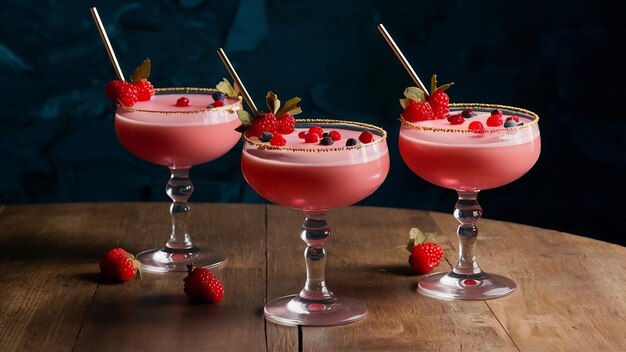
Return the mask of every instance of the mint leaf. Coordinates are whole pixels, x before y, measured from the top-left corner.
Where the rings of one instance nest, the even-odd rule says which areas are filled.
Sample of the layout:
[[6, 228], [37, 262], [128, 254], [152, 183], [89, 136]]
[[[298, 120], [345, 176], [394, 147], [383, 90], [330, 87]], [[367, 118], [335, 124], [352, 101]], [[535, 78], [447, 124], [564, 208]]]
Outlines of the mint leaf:
[[280, 100], [279, 100], [277, 95], [271, 91], [268, 91], [267, 95], [266, 96], [266, 101], [269, 111], [275, 114], [279, 110], [280, 106]]
[[247, 126], [252, 126], [253, 122], [253, 118], [252, 117], [247, 111], [243, 110], [237, 110], [237, 114], [239, 119], [242, 123], [242, 125]]
[[407, 87], [404, 91], [404, 96], [408, 99], [412, 100], [416, 102], [421, 102], [425, 101], [425, 92], [421, 89], [417, 87]]
[[138, 82], [143, 79], [148, 79], [150, 75], [151, 65], [150, 58], [146, 58], [142, 63], [142, 64], [137, 67], [134, 72], [131, 76], [130, 78], [132, 83]]
[[280, 110], [276, 113], [276, 117], [278, 118], [283, 115], [285, 114], [296, 115], [302, 112], [301, 108], [297, 105], [301, 100], [302, 99], [298, 97], [294, 97], [286, 102]]
[[433, 94], [436, 92], [440, 91], [444, 91], [451, 87], [454, 83], [448, 83], [436, 88]]

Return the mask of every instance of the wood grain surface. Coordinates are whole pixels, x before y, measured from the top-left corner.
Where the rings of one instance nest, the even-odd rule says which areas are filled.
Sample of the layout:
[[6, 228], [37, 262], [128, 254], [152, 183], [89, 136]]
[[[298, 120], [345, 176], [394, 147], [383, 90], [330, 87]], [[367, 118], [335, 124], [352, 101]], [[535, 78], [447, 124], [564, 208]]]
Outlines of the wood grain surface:
[[353, 297], [367, 304], [370, 313], [360, 322], [336, 327], [288, 327], [263, 320], [263, 306], [266, 301], [301, 291], [305, 281], [304, 242], [298, 237], [304, 214], [274, 205], [193, 204], [189, 228], [196, 244], [221, 250], [229, 257], [227, 265], [214, 271], [225, 285], [225, 299], [214, 305], [189, 303], [183, 291], [183, 274], [144, 274], [143, 278], [120, 284], [107, 283], [98, 276], [98, 262], [106, 250], [119, 245], [134, 253], [163, 245], [169, 236], [170, 222], [167, 203], [108, 203], [100, 204], [26, 205], [0, 207], [0, 351], [402, 351], [406, 350], [443, 351], [467, 350], [484, 351], [626, 351], [626, 248], [573, 235], [527, 226], [484, 219], [479, 220], [478, 260], [484, 270], [509, 276], [519, 285], [513, 295], [490, 301], [440, 301], [416, 294], [417, 275], [412, 274], [407, 263], [408, 252], [403, 248], [411, 226], [445, 235], [446, 260], [436, 269], [447, 272], [456, 261], [456, 220], [449, 214], [400, 209], [365, 207], [351, 207], [331, 212], [327, 218], [333, 232], [326, 246], [328, 253], [326, 276], [328, 287], [336, 294]]

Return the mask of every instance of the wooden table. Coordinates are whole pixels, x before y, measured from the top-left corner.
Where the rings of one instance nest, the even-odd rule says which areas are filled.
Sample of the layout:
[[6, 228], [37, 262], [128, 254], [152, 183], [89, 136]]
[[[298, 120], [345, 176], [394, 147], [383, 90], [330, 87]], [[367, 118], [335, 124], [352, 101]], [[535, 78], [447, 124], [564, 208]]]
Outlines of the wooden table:
[[626, 248], [573, 235], [521, 225], [481, 219], [478, 251], [480, 263], [486, 271], [507, 275], [517, 281], [518, 289], [508, 297], [487, 301], [440, 301], [416, 294], [417, 275], [412, 275], [407, 263], [408, 252], [403, 248], [411, 226], [446, 235], [446, 257], [437, 270], [449, 270], [456, 257], [456, 221], [448, 214], [389, 208], [353, 207], [332, 212], [328, 217], [334, 234], [328, 244], [327, 281], [331, 290], [366, 302], [370, 314], [357, 323], [334, 327], [287, 327], [264, 321], [262, 310], [265, 300], [299, 292], [304, 282], [303, 243], [297, 234], [303, 217], [299, 212], [275, 206], [194, 204], [190, 227], [195, 242], [222, 250], [230, 258], [226, 266], [215, 272], [225, 284], [226, 296], [217, 304], [190, 304], [183, 292], [183, 274], [145, 274], [143, 279], [120, 284], [104, 284], [98, 276], [98, 261], [106, 250], [119, 245], [133, 252], [164, 244], [170, 227], [167, 203], [127, 203], [6, 206], [0, 210], [0, 351], [297, 351], [388, 351], [421, 350], [539, 351], [572, 350], [622, 351], [626, 349]]

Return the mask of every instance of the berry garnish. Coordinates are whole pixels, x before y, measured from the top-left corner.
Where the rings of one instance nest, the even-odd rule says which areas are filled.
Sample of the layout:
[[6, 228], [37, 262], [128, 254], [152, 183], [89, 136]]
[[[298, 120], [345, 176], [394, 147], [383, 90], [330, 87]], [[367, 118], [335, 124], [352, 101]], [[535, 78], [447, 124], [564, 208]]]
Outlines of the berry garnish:
[[402, 113], [402, 117], [406, 120], [410, 122], [415, 122], [433, 119], [434, 115], [431, 107], [428, 102], [416, 102], [411, 100], [408, 105]]
[[273, 113], [268, 112], [255, 119], [253, 123], [253, 128], [256, 126], [259, 130], [259, 135], [263, 132], [268, 132], [275, 133], [277, 128], [278, 123]]
[[518, 122], [516, 122], [513, 120], [506, 120], [504, 123], [504, 127], [507, 128], [509, 128], [514, 127], [518, 125]]
[[468, 129], [474, 132], [481, 132], [485, 129], [483, 125], [480, 121], [474, 121], [469, 124]]
[[315, 133], [316, 134], [321, 138], [323, 137], [323, 129], [319, 126], [313, 126], [309, 128], [309, 132], [311, 133]]
[[141, 80], [134, 82], [133, 85], [135, 88], [138, 97], [138, 101], [149, 101], [151, 97], [155, 94], [155, 89], [151, 82], [146, 79], [141, 79]]
[[333, 141], [337, 141], [341, 139], [341, 135], [338, 131], [334, 130], [332, 130], [329, 134]]
[[363, 143], [369, 143], [373, 141], [374, 137], [374, 136], [371, 132], [367, 131], [363, 131], [359, 136], [359, 141]]
[[180, 97], [176, 102], [175, 106], [180, 107], [188, 107], [190, 104], [189, 99], [185, 97]]
[[126, 107], [132, 107], [138, 100], [137, 94], [136, 93], [134, 87], [133, 87], [129, 85], [128, 87], [122, 88], [122, 90], [118, 96], [117, 97], [118, 102], [122, 105]]
[[193, 268], [190, 264], [188, 267], [188, 276], [183, 279], [184, 283], [184, 293], [192, 300], [213, 303], [219, 302], [224, 297], [224, 289], [223, 285], [216, 276], [214, 276], [207, 268]]
[[512, 120], [516, 122], [516, 123], [520, 121], [519, 117], [515, 116], [510, 116], [506, 118], [506, 121], [508, 121]]
[[212, 97], [214, 101], [219, 101], [224, 100], [225, 96], [223, 92], [219, 91], [217, 91], [212, 93]]
[[300, 131], [298, 134], [298, 136], [300, 139], [304, 139], [307, 132], [303, 131]]
[[493, 115], [492, 115], [486, 120], [487, 126], [493, 127], [497, 127], [502, 125], [503, 123], [502, 116], [497, 114]]
[[495, 109], [491, 111], [491, 115], [493, 116], [494, 115], [498, 115], [502, 116], [503, 115], [502, 111], [498, 109]]
[[322, 138], [325, 137], [329, 137], [330, 136], [329, 132], [325, 132], [322, 134]]
[[438, 91], [431, 95], [428, 99], [428, 103], [432, 106], [433, 114], [435, 119], [442, 119], [449, 115], [450, 110], [449, 107], [449, 96], [443, 91]]
[[462, 111], [461, 116], [466, 119], [469, 119], [474, 117], [478, 115], [472, 111], [474, 110], [470, 109], [466, 109]]
[[271, 145], [276, 146], [285, 146], [286, 144], [286, 140], [281, 134], [277, 133], [271, 138], [270, 143]]
[[118, 80], [112, 80], [107, 83], [105, 90], [105, 96], [114, 101], [117, 101], [118, 97], [121, 93], [122, 89], [130, 85], [130, 83], [126, 81]]
[[452, 125], [456, 125], [463, 124], [465, 120], [460, 113], [449, 117], [447, 119]]
[[443, 248], [439, 245], [435, 243], [438, 239], [438, 236], [434, 233], [423, 233], [417, 228], [412, 228], [410, 232], [410, 239], [406, 248], [411, 254], [409, 257], [408, 262], [415, 273], [420, 274], [425, 274], [433, 270], [439, 263], [443, 257], [444, 253]]
[[318, 143], [320, 139], [320, 137], [317, 133], [313, 132], [307, 132], [304, 138], [306, 143]]
[[346, 146], [354, 146], [358, 144], [357, 140], [353, 138], [350, 138], [346, 140]]
[[334, 144], [333, 143], [333, 139], [329, 136], [325, 136], [320, 140], [320, 144], [322, 145], [326, 145], [326, 146]]
[[214, 108], [216, 107], [220, 107], [224, 106], [224, 100], [217, 100], [215, 101], [209, 106]]
[[278, 119], [277, 132], [278, 132], [282, 134], [288, 134], [292, 133], [295, 129], [295, 124], [296, 124], [294, 116], [289, 114], [284, 114]]
[[110, 250], [105, 254], [104, 258], [100, 261], [99, 266], [101, 274], [105, 277], [112, 280], [125, 282], [133, 278], [139, 270], [141, 264], [134, 256], [123, 249], [118, 247]]
[[273, 133], [269, 132], [262, 132], [260, 136], [259, 135], [259, 140], [262, 142], [268, 142], [274, 137]]

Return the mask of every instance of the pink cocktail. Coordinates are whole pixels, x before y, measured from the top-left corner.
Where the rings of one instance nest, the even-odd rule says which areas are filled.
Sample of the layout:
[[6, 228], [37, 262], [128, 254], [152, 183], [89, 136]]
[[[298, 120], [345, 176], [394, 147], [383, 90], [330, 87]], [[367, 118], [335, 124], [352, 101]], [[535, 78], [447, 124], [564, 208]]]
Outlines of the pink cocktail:
[[[299, 294], [282, 297], [268, 303], [265, 307], [265, 316], [275, 322], [291, 325], [333, 325], [349, 323], [360, 319], [368, 312], [365, 305], [353, 299], [332, 294], [326, 286], [324, 275], [326, 253], [323, 247], [331, 231], [324, 217], [328, 211], [357, 203], [371, 194], [384, 182], [389, 170], [389, 157], [384, 130], [368, 125], [350, 122], [326, 120], [303, 120], [297, 122], [296, 131], [286, 136], [287, 144], [280, 148], [261, 142], [256, 138], [245, 138], [241, 164], [244, 177], [251, 187], [264, 198], [277, 204], [304, 211], [305, 217], [300, 236], [307, 244], [305, 255], [307, 270], [307, 278], [305, 286]], [[335, 130], [341, 134], [341, 139], [330, 145], [307, 143], [298, 137], [298, 133], [315, 125], [320, 126], [326, 131]], [[346, 146], [345, 141], [351, 138], [357, 139], [364, 130], [374, 134], [374, 141], [367, 143], [359, 143], [354, 146]]]
[[[211, 161], [225, 154], [237, 143], [241, 135], [234, 129], [240, 124], [235, 110], [241, 110], [241, 100], [225, 99], [224, 106], [213, 108], [208, 107], [215, 102], [211, 95], [217, 90], [194, 88], [164, 88], [157, 91], [150, 101], [138, 102], [131, 107], [117, 106], [115, 118], [115, 129], [120, 142], [132, 153], [143, 160], [170, 168], [171, 176], [166, 188], [166, 192], [173, 202], [170, 208], [172, 219], [172, 232], [169, 240], [163, 248], [146, 251], [138, 254], [137, 258], [141, 261], [143, 270], [155, 272], [187, 271], [187, 265], [192, 264], [199, 267], [216, 267], [225, 263], [226, 258], [222, 253], [199, 248], [192, 242], [186, 227], [186, 221], [190, 208], [187, 202], [193, 191], [194, 187], [189, 178], [189, 170], [193, 166]], [[182, 97], [189, 99], [189, 106], [176, 106], [177, 100]]]
[[[461, 223], [457, 232], [459, 240], [459, 260], [452, 272], [432, 274], [419, 281], [418, 290], [421, 294], [442, 299], [488, 299], [501, 297], [509, 294], [517, 287], [512, 280], [498, 275], [484, 273], [476, 261], [474, 249], [478, 234], [475, 223], [482, 216], [482, 209], [476, 200], [479, 191], [503, 186], [523, 176], [538, 160], [541, 146], [537, 115], [527, 110], [512, 107], [484, 104], [451, 104], [450, 116], [470, 108], [475, 113], [461, 124], [453, 125], [446, 119], [420, 121], [411, 123], [403, 119], [399, 137], [399, 150], [404, 161], [414, 173], [433, 184], [457, 191], [459, 198], [454, 211], [455, 218]], [[487, 120], [495, 109], [502, 111], [502, 120], [513, 119], [514, 123], [488, 128]], [[469, 124], [475, 121], [481, 122], [485, 129], [480, 131], [470, 129]]]

